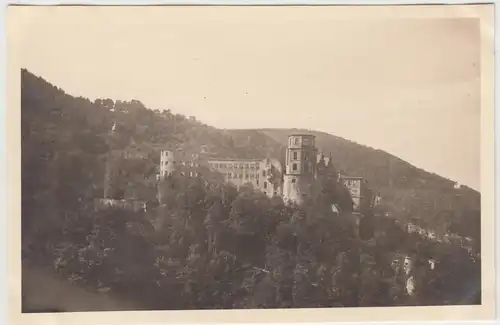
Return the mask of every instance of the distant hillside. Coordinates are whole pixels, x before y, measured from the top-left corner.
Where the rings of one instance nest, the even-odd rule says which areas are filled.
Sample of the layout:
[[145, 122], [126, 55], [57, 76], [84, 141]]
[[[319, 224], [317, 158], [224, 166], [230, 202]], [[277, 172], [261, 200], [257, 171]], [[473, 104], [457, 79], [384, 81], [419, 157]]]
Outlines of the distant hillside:
[[[454, 189], [454, 182], [438, 175], [424, 171], [395, 156], [381, 150], [374, 149], [327, 133], [302, 129], [255, 129], [253, 130], [236, 130], [226, 131], [234, 138], [262, 138], [266, 135], [278, 143], [273, 145], [276, 155], [281, 155], [287, 143], [288, 135], [295, 133], [309, 133], [316, 136], [316, 144], [319, 150], [327, 155], [331, 154], [336, 169], [348, 175], [364, 177], [370, 183], [372, 188], [381, 194], [386, 211], [391, 212], [394, 217], [407, 221], [411, 220], [424, 226], [434, 227], [437, 222], [456, 222], [465, 218], [464, 223], [478, 223], [467, 218], [478, 219], [480, 215], [480, 193], [463, 185], [460, 190]], [[478, 231], [476, 226], [472, 227]]]
[[[406, 220], [413, 219], [434, 228], [439, 220], [455, 224], [454, 229], [465, 235], [477, 234], [480, 214], [480, 194], [470, 188], [454, 189], [453, 182], [437, 175], [423, 171], [392, 155], [325, 133], [313, 131], [289, 129], [233, 130], [220, 130], [197, 121], [195, 117], [187, 117], [167, 110], [149, 109], [137, 100], [127, 101], [100, 99], [93, 102], [85, 98], [75, 98], [26, 70], [22, 70], [23, 200], [45, 202], [40, 193], [57, 193], [56, 200], [71, 207], [72, 200], [101, 195], [102, 187], [103, 166], [106, 157], [113, 156], [124, 171], [120, 175], [129, 182], [142, 182], [146, 178], [151, 178], [159, 162], [159, 149], [177, 146], [199, 148], [203, 145], [214, 155], [220, 157], [262, 158], [271, 156], [284, 160], [287, 137], [290, 133], [309, 132], [317, 136], [317, 145], [321, 151], [332, 154], [333, 162], [337, 169], [348, 174], [365, 177], [376, 191], [382, 195], [384, 211], [392, 213], [394, 217]], [[114, 138], [110, 139], [110, 131], [113, 124], [117, 124]], [[25, 207], [34, 207], [38, 205], [26, 203]]]

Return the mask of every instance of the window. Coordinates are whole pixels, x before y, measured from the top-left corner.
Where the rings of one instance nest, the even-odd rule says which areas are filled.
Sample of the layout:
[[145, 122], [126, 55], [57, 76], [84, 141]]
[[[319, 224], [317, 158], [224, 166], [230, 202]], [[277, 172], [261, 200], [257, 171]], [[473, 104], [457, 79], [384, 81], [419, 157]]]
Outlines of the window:
[[297, 160], [298, 159], [297, 156], [297, 152], [293, 152], [293, 160]]
[[257, 178], [256, 183], [256, 185], [259, 186], [259, 180]]
[[292, 170], [295, 171], [297, 171], [297, 164], [293, 164], [292, 166]]
[[249, 180], [247, 179], [249, 179], [249, 175], [247, 174], [245, 174], [245, 179]]
[[264, 169], [262, 172], [262, 176], [265, 177], [266, 176], [266, 172]]
[[254, 179], [255, 177], [254, 173], [251, 173], [250, 176], [251, 179]]
[[267, 182], [264, 182], [263, 185], [264, 185], [264, 189], [267, 189]]
[[243, 175], [241, 172], [239, 175], [240, 180], [241, 179], [243, 179]]
[[231, 179], [232, 177], [232, 173], [228, 173], [227, 175], [228, 179]]
[[300, 140], [297, 136], [294, 140], [294, 144], [297, 145], [298, 145]]
[[292, 183], [296, 183], [296, 179], [292, 179]]
[[242, 163], [241, 162], [239, 166], [241, 170], [242, 169], [243, 169], [244, 164]]
[[191, 177], [193, 177], [193, 173], [191, 170], [189, 173], [190, 178]]

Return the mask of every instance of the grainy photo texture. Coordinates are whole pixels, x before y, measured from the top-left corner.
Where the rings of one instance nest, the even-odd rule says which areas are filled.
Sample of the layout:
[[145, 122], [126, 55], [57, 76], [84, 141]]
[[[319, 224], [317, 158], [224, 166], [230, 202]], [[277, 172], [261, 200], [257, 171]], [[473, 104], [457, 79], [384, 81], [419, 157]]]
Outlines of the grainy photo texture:
[[21, 74], [22, 313], [137, 310], [275, 309], [471, 305], [481, 305], [481, 60], [481, 20], [468, 17], [414, 19], [368, 18], [346, 19], [320, 7], [292, 7], [281, 17], [277, 6], [226, 8], [227, 13], [218, 16], [218, 7], [158, 7], [146, 14], [139, 8], [122, 15], [116, 7], [52, 7], [43, 18], [27, 22], [22, 47]]

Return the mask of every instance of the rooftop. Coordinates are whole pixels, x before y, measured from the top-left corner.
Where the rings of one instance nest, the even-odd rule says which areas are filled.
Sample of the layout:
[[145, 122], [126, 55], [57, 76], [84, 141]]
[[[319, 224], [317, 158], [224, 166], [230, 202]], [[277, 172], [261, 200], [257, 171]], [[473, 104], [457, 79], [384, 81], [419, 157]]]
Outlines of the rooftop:
[[363, 177], [356, 176], [352, 176], [342, 175], [340, 177], [344, 179], [350, 179], [363, 180]]
[[210, 157], [209, 162], [216, 161], [223, 161], [240, 162], [260, 162], [265, 159], [253, 158], [211, 158]]
[[293, 133], [295, 134], [290, 134], [289, 137], [296, 136], [303, 136], [315, 138], [315, 135], [302, 133]]

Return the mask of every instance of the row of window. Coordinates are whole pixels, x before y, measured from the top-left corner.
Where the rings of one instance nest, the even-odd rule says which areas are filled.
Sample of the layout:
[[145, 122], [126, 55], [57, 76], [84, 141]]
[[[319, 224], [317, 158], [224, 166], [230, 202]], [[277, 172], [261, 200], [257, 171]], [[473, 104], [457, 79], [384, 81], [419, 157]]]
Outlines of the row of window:
[[[253, 173], [251, 173], [249, 174], [245, 173], [246, 177], [245, 179], [249, 179], [247, 178], [249, 177], [253, 179], [254, 178], [259, 178], [259, 173], [257, 172]], [[234, 173], [231, 172], [227, 173], [227, 174], [229, 178], [233, 177], [228, 175], [235, 175], [234, 178], [239, 178], [237, 177], [238, 173]], [[262, 177], [266, 177], [267, 173], [266, 174], [266, 170], [262, 170]], [[241, 173], [239, 173], [239, 175], [244, 175]]]
[[[190, 177], [201, 177], [202, 175], [201, 173], [197, 172], [189, 171], [191, 172], [180, 172], [181, 177], [182, 176], [186, 176], [186, 175]], [[168, 173], [164, 171], [160, 174], [162, 174], [162, 176], [166, 176], [167, 174]], [[157, 175], [157, 180], [159, 177], [159, 175]]]
[[[252, 173], [248, 174], [246, 172], [245, 174], [241, 173], [234, 173], [230, 172], [226, 174], [228, 179], [234, 178], [235, 179], [259, 179], [259, 174], [257, 173]], [[264, 172], [263, 174], [265, 174]]]
[[217, 169], [227, 168], [246, 169], [259, 169], [259, 164], [257, 163], [211, 163], [211, 167]]
[[[298, 171], [298, 164], [294, 163], [293, 162], [291, 170], [294, 171]], [[310, 164], [305, 165], [308, 167], [308, 171], [311, 172], [312, 172], [312, 165]]]
[[181, 172], [181, 174], [180, 172], [181, 176], [185, 176], [188, 175], [190, 177], [201, 177], [201, 173], [189, 171], [191, 172], [187, 173]]
[[[298, 152], [297, 151], [293, 151], [292, 153], [292, 157], [291, 160], [299, 160], [298, 156]], [[304, 160], [308, 161], [309, 160], [310, 160], [308, 155], [304, 155]]]
[[[198, 167], [201, 166], [197, 163], [190, 161], [180, 161], [180, 165], [184, 166], [193, 167]], [[168, 161], [162, 161], [163, 165], [166, 166], [168, 165]], [[177, 162], [173, 161], [171, 162], [174, 164]]]
[[[290, 139], [289, 143], [291, 146], [293, 142], [294, 145], [299, 145], [300, 143], [300, 137], [295, 137]], [[310, 138], [307, 137], [303, 137], [302, 139], [303, 145], [309, 145], [310, 143]], [[314, 142], [313, 140], [311, 144], [314, 144]]]

